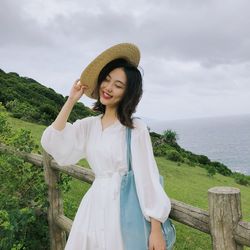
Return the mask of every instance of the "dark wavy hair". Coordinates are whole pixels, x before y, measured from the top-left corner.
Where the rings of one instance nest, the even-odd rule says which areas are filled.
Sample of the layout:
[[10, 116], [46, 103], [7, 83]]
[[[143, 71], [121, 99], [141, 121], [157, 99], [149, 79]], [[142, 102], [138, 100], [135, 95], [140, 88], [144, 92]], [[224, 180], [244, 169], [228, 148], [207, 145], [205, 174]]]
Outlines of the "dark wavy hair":
[[117, 68], [121, 68], [124, 70], [127, 80], [125, 91], [122, 99], [118, 104], [117, 110], [117, 114], [118, 118], [122, 124], [128, 127], [134, 128], [132, 118], [132, 114], [136, 111], [136, 107], [139, 102], [141, 98], [143, 93], [142, 84], [142, 77], [141, 73], [137, 67], [121, 57], [110, 62], [104, 66], [99, 75], [96, 87], [94, 92], [98, 98], [94, 105], [92, 109], [95, 111], [100, 111], [101, 113], [105, 113], [106, 106], [100, 102], [100, 97], [99, 92], [100, 86], [107, 76], [111, 71]]

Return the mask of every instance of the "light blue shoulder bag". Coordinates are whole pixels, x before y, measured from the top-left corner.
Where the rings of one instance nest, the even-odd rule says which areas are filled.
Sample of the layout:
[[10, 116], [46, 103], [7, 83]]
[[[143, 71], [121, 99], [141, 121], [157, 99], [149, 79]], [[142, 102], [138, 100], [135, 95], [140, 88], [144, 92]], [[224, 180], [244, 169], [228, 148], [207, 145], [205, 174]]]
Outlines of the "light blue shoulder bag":
[[[144, 217], [141, 210], [136, 190], [134, 175], [131, 165], [131, 129], [126, 127], [127, 154], [128, 171], [122, 178], [121, 184], [120, 195], [120, 215], [121, 229], [124, 245], [124, 250], [148, 250], [148, 243], [151, 225]], [[166, 241], [167, 250], [172, 250], [176, 239], [176, 231], [175, 227], [169, 217], [163, 224], [161, 223], [163, 233]], [[160, 174], [160, 182], [163, 186], [163, 178]]]

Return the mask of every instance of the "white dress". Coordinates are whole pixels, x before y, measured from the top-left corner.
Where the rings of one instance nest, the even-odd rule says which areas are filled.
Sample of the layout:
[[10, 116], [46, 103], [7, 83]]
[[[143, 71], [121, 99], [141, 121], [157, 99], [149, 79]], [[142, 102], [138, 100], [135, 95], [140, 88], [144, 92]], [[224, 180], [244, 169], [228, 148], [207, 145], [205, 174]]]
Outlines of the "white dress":
[[[65, 250], [124, 250], [120, 228], [119, 213], [120, 192], [119, 192], [121, 177], [127, 170], [126, 149], [126, 127], [117, 121], [102, 131], [101, 115], [83, 118], [76, 121], [72, 124], [67, 122], [65, 127], [62, 131], [57, 130], [50, 125], [44, 131], [41, 139], [41, 143], [43, 147], [55, 160], [60, 165], [65, 165], [76, 164], [81, 158], [86, 158], [91, 168], [95, 175], [95, 179], [91, 186], [82, 199], [74, 219]], [[134, 119], [135, 129], [132, 129], [131, 140], [132, 164], [134, 172], [136, 187], [141, 208], [145, 217], [149, 222], [151, 217], [163, 222], [168, 218], [171, 208], [170, 200], [159, 182], [159, 172], [154, 158], [150, 136], [146, 125], [141, 119]]]

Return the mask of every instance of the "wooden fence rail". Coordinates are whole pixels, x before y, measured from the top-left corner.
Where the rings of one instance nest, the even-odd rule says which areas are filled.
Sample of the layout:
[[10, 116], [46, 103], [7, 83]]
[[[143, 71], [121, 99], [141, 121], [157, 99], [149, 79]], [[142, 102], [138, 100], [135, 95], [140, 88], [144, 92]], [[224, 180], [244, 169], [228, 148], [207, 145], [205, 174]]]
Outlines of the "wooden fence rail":
[[[239, 188], [227, 187], [213, 187], [208, 190], [208, 204], [209, 210], [207, 211], [173, 199], [171, 199], [171, 207], [170, 218], [174, 220], [203, 232], [211, 235], [213, 250], [241, 250], [245, 246], [250, 246], [250, 222], [245, 222], [241, 220], [242, 218], [240, 192]], [[0, 143], [0, 152], [6, 152], [15, 154], [29, 162], [37, 166], [44, 168], [45, 180], [48, 186], [48, 200], [50, 205], [48, 211], [48, 218], [50, 234], [50, 246], [51, 250], [63, 250], [66, 243], [66, 233], [69, 233], [72, 225], [72, 221], [64, 215], [63, 208], [63, 203], [58, 185], [60, 171], [80, 180], [91, 184], [95, 177], [91, 170], [76, 165], [64, 166], [60, 166], [54, 161], [50, 155], [43, 151], [43, 155], [19, 152], [14, 149]]]

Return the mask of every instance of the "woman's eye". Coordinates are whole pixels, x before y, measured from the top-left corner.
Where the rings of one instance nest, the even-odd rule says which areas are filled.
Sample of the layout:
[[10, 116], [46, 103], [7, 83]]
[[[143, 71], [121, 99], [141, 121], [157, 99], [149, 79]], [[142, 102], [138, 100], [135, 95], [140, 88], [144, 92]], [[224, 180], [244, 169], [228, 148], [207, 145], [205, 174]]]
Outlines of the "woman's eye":
[[121, 86], [117, 85], [116, 86], [117, 88], [121, 88]]

